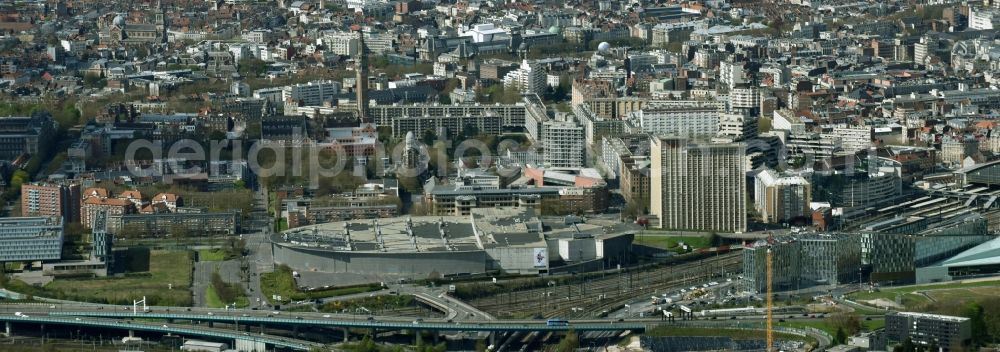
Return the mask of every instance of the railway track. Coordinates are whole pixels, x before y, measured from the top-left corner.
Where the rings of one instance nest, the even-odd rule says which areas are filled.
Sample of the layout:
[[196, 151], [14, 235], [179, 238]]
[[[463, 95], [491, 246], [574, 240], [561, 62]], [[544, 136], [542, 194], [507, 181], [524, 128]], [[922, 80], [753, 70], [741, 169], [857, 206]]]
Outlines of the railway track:
[[624, 271], [617, 273], [608, 273], [605, 277], [586, 282], [498, 293], [489, 297], [474, 299], [468, 302], [476, 307], [499, 317], [522, 317], [526, 311], [532, 316], [575, 318], [595, 317], [605, 310], [615, 309], [637, 297], [664, 293], [701, 282], [740, 270], [740, 253], [728, 253], [689, 263], [658, 267], [652, 270], [638, 271]]
[[[582, 307], [576, 306], [563, 306], [554, 310], [544, 313], [545, 317], [564, 317], [575, 318], [592, 316], [593, 312], [598, 312], [609, 311], [617, 309], [634, 300], [638, 297], [646, 297], [680, 289], [692, 285], [696, 285], [718, 276], [711, 274], [706, 274], [679, 279], [652, 286], [640, 287], [637, 289], [617, 295], [610, 295], [606, 298], [600, 301], [592, 303], [584, 302]], [[731, 269], [735, 270], [738, 266], [734, 265]]]

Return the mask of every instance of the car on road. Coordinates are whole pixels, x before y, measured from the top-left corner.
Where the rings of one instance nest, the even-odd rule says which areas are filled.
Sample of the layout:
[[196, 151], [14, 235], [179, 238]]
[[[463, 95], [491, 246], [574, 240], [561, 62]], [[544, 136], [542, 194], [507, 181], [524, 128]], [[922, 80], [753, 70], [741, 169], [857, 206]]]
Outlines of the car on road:
[[326, 314], [321, 317], [325, 318], [329, 318], [332, 317], [328, 314]]

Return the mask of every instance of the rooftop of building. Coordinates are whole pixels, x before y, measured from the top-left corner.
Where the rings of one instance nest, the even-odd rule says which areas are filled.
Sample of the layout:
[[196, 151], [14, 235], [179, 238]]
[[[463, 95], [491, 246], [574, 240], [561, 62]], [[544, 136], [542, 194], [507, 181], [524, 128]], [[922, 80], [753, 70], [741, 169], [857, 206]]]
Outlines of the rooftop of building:
[[954, 322], [963, 322], [971, 320], [965, 317], [952, 316], [936, 314], [913, 312], [898, 312], [894, 314], [910, 317], [924, 319], [929, 319], [945, 321]]
[[351, 221], [313, 225], [292, 229], [275, 236], [275, 242], [282, 242], [295, 246], [338, 251], [411, 253], [418, 252], [435, 252], [479, 250], [472, 226], [465, 217], [449, 216], [422, 216], [410, 217], [401, 217]]
[[611, 238], [638, 231], [633, 224], [625, 224], [598, 218], [588, 219], [577, 217], [550, 217], [540, 218], [532, 208], [473, 208], [470, 216], [408, 216], [329, 223], [295, 228], [273, 236], [272, 241], [292, 246], [335, 251], [399, 253], [469, 251], [503, 247], [534, 247], [545, 246], [545, 239], [568, 239], [586, 237], [602, 239]]

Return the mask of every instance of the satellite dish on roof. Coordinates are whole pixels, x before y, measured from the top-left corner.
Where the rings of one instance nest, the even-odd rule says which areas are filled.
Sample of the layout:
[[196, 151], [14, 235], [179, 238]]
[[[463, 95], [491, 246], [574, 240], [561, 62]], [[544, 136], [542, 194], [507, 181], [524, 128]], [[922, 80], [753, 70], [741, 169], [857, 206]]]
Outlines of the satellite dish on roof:
[[601, 42], [598, 46], [598, 51], [605, 53], [609, 51], [611, 47], [611, 45], [607, 42]]

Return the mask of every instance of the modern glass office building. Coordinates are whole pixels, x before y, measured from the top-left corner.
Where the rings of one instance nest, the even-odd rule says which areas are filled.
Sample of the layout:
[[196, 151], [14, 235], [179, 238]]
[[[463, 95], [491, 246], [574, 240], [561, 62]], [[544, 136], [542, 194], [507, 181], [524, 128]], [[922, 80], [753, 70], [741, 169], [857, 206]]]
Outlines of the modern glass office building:
[[61, 259], [64, 230], [63, 218], [57, 217], [15, 217], [11, 218], [0, 218], [0, 262], [8, 262], [50, 260], [57, 260]]

